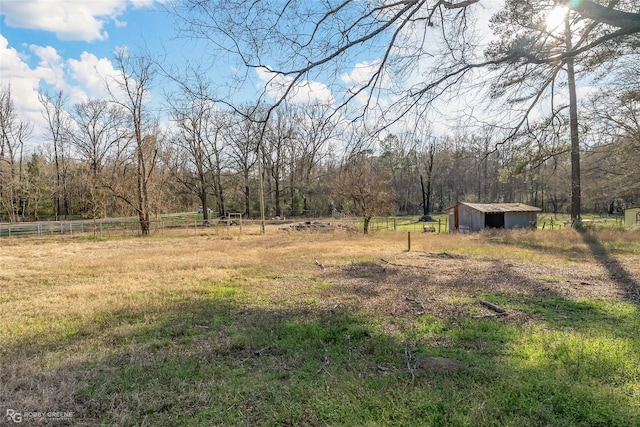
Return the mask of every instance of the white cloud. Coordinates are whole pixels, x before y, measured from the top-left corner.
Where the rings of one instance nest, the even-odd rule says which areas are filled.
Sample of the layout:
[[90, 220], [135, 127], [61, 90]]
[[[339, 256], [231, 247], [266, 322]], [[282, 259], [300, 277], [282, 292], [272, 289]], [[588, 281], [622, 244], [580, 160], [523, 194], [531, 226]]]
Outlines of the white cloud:
[[340, 75], [340, 79], [344, 82], [348, 84], [352, 84], [358, 86], [363, 86], [368, 84], [373, 76], [379, 69], [381, 63], [381, 59], [377, 59], [371, 62], [365, 61], [356, 64], [350, 73], [344, 73]]
[[129, 4], [130, 3], [136, 8], [152, 7], [154, 3], [158, 3], [162, 4], [167, 3], [171, 0], [129, 0]]
[[[127, 24], [116, 19], [124, 13], [128, 5], [138, 8], [151, 6], [157, 1], [153, 0], [96, 0], [92, 1], [82, 0], [21, 0], [19, 1], [3, 1], [1, 14], [5, 15], [5, 25], [12, 27], [42, 30], [53, 32], [60, 40], [82, 40], [87, 41], [104, 40], [108, 38], [108, 33], [103, 28], [105, 23], [113, 22], [119, 27]], [[167, 0], [159, 0], [160, 4]]]
[[37, 122], [41, 120], [40, 105], [37, 95], [40, 79], [37, 71], [30, 69], [27, 63], [23, 59], [23, 55], [13, 48], [9, 47], [7, 39], [0, 34], [0, 56], [2, 59], [0, 62], [0, 74], [2, 77], [1, 83], [4, 85], [10, 85], [12, 97], [17, 112], [23, 121]]
[[[10, 85], [12, 97], [17, 113], [22, 120], [34, 123], [34, 131], [32, 137], [32, 144], [39, 145], [46, 126], [42, 114], [42, 106], [38, 99], [38, 90], [43, 87], [47, 87], [52, 92], [62, 91], [68, 98], [68, 107], [92, 99], [110, 99], [104, 83], [108, 76], [116, 75], [117, 73], [109, 59], [97, 57], [91, 53], [83, 52], [79, 59], [70, 59], [66, 60], [60, 56], [56, 49], [50, 46], [45, 47], [34, 45], [30, 45], [27, 52], [21, 52], [10, 46], [6, 38], [0, 34], [0, 72], [2, 85]], [[31, 68], [28, 62], [31, 57], [36, 57], [38, 61], [35, 67]]]
[[[325, 84], [320, 82], [307, 80], [300, 82], [294, 84], [287, 96], [287, 100], [294, 104], [301, 105], [317, 103], [330, 104], [334, 104], [334, 98], [330, 88]], [[258, 89], [264, 90], [272, 99], [280, 99], [293, 83], [293, 78], [279, 74], [270, 73], [263, 69], [258, 69], [257, 72], [258, 77], [262, 82]]]
[[349, 73], [343, 73], [339, 75], [340, 80], [347, 85], [344, 95], [352, 100], [353, 104], [360, 110], [366, 107], [367, 113], [367, 121], [375, 121], [380, 119], [379, 115], [381, 111], [391, 107], [393, 100], [393, 94], [390, 89], [394, 86], [386, 64], [382, 64], [382, 60], [378, 58], [371, 61], [363, 61], [355, 64]]
[[53, 85], [57, 87], [64, 88], [64, 63], [62, 58], [53, 47], [49, 46], [44, 47], [35, 45], [31, 45], [28, 49], [40, 59], [40, 60], [35, 70], [33, 71], [37, 76], [48, 84]]
[[84, 90], [87, 99], [109, 99], [109, 92], [106, 90], [105, 79], [110, 76], [115, 76], [119, 73], [114, 69], [110, 60], [106, 58], [99, 58], [92, 54], [84, 51], [79, 59], [68, 59], [69, 76], [77, 82]]

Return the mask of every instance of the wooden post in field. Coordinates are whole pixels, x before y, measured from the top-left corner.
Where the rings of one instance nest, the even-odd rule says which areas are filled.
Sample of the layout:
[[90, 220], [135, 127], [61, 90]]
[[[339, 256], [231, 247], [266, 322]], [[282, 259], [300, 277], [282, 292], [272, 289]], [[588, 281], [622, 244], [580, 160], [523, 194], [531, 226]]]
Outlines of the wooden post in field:
[[412, 250], [411, 249], [411, 234], [412, 233], [408, 232], [408, 241], [407, 239], [408, 245], [408, 251]]

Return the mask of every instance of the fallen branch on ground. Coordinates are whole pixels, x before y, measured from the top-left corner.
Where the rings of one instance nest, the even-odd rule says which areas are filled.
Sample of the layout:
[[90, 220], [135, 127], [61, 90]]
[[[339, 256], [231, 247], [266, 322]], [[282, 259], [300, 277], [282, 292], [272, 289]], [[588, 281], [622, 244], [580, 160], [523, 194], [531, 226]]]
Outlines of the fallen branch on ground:
[[316, 375], [323, 371], [330, 376], [332, 376], [330, 372], [326, 369], [330, 364], [330, 360], [328, 356], [328, 349], [325, 343], [323, 341], [322, 343], [325, 349], [325, 353], [322, 366], [316, 371]]
[[394, 266], [403, 267], [413, 268], [426, 269], [430, 269], [430, 267], [428, 266], [420, 266], [416, 265], [400, 264], [391, 262], [382, 258], [381, 257], [381, 262], [382, 260], [385, 264]]
[[478, 319], [483, 318], [487, 318], [502, 317], [507, 315], [506, 311], [505, 313], [495, 313], [493, 314], [479, 315], [472, 316], [470, 317]]
[[480, 304], [481, 304], [500, 314], [505, 315], [507, 314], [507, 311], [499, 306], [490, 302], [482, 300], [480, 300]]
[[407, 364], [407, 369], [411, 377], [411, 383], [413, 384], [415, 380], [415, 362], [414, 353], [410, 350], [409, 349], [407, 340], [404, 341], [405, 351], [405, 356]]
[[244, 363], [250, 359], [254, 356], [259, 356], [264, 352], [269, 349], [270, 349], [270, 346], [268, 346], [261, 349], [257, 350], [253, 352], [253, 356], [249, 356], [236, 363], [236, 366], [240, 365]]

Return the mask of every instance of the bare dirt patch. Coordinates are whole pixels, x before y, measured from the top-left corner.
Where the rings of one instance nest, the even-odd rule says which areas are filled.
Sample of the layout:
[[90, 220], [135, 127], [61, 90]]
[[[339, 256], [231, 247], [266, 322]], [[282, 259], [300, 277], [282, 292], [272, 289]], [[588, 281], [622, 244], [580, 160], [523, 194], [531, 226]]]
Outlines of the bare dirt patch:
[[430, 372], [456, 372], [460, 368], [460, 364], [454, 360], [442, 357], [435, 357], [429, 356], [418, 359], [415, 364], [415, 369]]
[[[499, 295], [508, 302], [510, 297], [515, 300], [548, 298], [557, 299], [603, 299], [624, 300], [628, 295], [619, 282], [612, 278], [609, 270], [596, 262], [576, 263], [565, 265], [513, 262], [481, 256], [477, 257], [457, 254], [413, 251], [398, 254], [392, 258], [355, 263], [331, 269], [327, 273], [334, 284], [330, 291], [340, 293], [344, 299], [361, 308], [382, 313], [392, 317], [413, 317], [426, 314], [437, 317], [492, 315], [492, 311], [479, 304], [485, 295]], [[638, 263], [630, 259], [620, 262], [635, 283], [640, 283]], [[532, 315], [510, 308], [504, 320], [519, 323], [526, 322]]]

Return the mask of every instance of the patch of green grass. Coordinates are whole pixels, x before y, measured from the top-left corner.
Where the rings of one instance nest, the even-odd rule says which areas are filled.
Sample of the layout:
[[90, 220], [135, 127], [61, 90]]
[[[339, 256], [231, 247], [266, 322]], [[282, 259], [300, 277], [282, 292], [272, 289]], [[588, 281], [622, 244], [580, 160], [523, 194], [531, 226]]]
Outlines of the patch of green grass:
[[[517, 425], [635, 426], [640, 420], [638, 401], [638, 341], [633, 332], [638, 325], [638, 308], [630, 304], [509, 297], [500, 295], [483, 295], [513, 310], [521, 309], [545, 316], [546, 324], [517, 326], [495, 319], [420, 316], [413, 327], [398, 333], [385, 333], [375, 313], [315, 312], [293, 304], [287, 309], [249, 307], [235, 299], [239, 294], [237, 278], [205, 285], [211, 290], [206, 297], [180, 299], [173, 310], [161, 313], [151, 322], [140, 314], [102, 319], [112, 327], [108, 337], [112, 352], [100, 358], [88, 360], [77, 369], [91, 374], [76, 396], [83, 421], [95, 420], [99, 425], [134, 425], [143, 422], [153, 425], [379, 425], [470, 426]], [[416, 361], [429, 356], [446, 357], [460, 365], [456, 372], [430, 372], [416, 367]], [[59, 338], [71, 342], [78, 339], [70, 336]], [[570, 316], [567, 320], [559, 316], [560, 312]], [[617, 325], [620, 331], [616, 336], [613, 326]]]
[[[370, 252], [347, 255], [358, 262], [342, 265], [344, 254], [323, 261], [332, 266], [322, 273], [310, 260], [307, 270], [281, 271], [272, 264], [262, 267], [238, 261], [239, 269], [214, 273], [203, 269], [179, 286], [150, 279], [151, 288], [159, 291], [149, 300], [132, 285], [133, 291], [98, 311], [62, 316], [33, 314], [26, 320], [15, 318], [7, 326], [3, 351], [0, 381], [13, 381], [13, 388], [1, 388], [3, 402], [14, 393], [33, 393], [47, 380], [74, 386], [59, 396], [69, 396], [66, 405], [57, 403], [56, 409], [75, 411], [77, 424], [106, 425], [202, 426], [257, 425], [540, 426], [640, 426], [640, 308], [633, 301], [567, 297], [564, 293], [545, 289], [535, 292], [481, 291], [479, 271], [471, 271], [472, 256], [460, 260], [474, 286], [454, 288], [439, 287], [446, 295], [435, 293], [423, 298], [410, 294], [421, 286], [430, 286], [431, 273], [402, 267], [386, 283], [377, 256]], [[492, 301], [508, 310], [508, 317], [473, 318], [477, 298]], [[452, 362], [457, 369], [434, 370], [421, 362], [438, 357]], [[31, 292], [34, 299], [57, 280], [41, 280]], [[407, 310], [406, 296], [418, 299], [428, 310]], [[385, 289], [399, 294], [388, 293], [390, 308], [373, 305], [375, 298], [384, 298]], [[365, 285], [375, 287], [375, 294], [355, 294], [352, 288]], [[560, 277], [541, 275], [533, 279], [562, 282]], [[481, 243], [496, 249], [502, 243]]]
[[320, 281], [322, 282], [312, 285], [310, 289], [313, 290], [327, 290], [331, 288], [331, 284], [327, 281]]

